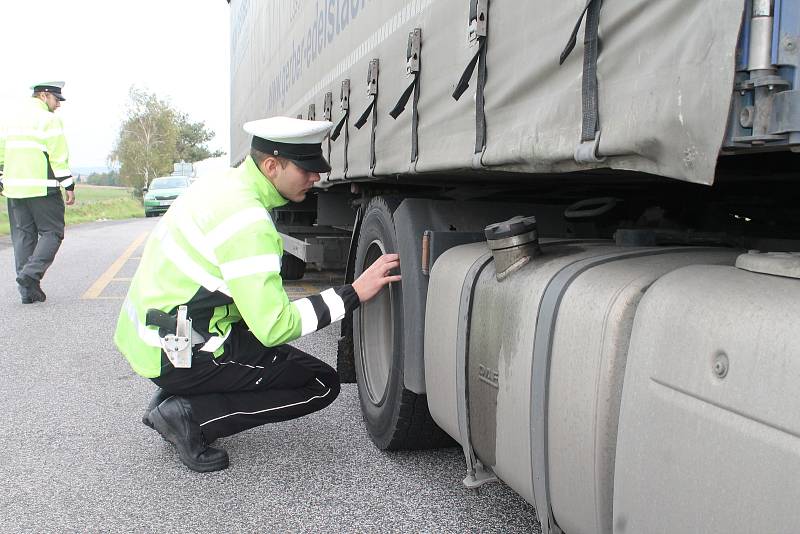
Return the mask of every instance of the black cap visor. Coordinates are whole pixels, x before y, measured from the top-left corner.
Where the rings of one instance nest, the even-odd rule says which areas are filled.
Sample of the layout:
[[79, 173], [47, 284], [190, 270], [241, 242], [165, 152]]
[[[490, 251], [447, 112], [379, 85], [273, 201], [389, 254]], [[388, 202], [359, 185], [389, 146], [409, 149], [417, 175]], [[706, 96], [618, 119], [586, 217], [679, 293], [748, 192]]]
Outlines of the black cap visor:
[[313, 144], [295, 144], [275, 142], [254, 136], [252, 140], [251, 146], [259, 151], [269, 155], [279, 156], [291, 161], [299, 167], [309, 172], [322, 173], [331, 172], [331, 167], [324, 157], [322, 151], [321, 144], [317, 143]]
[[312, 159], [302, 160], [287, 158], [299, 167], [309, 172], [322, 173], [326, 173], [331, 171], [331, 167], [322, 154]]
[[34, 92], [46, 92], [51, 94], [56, 97], [60, 101], [66, 101], [65, 97], [62, 96], [60, 87], [54, 86], [43, 85], [41, 86], [35, 86], [33, 89]]

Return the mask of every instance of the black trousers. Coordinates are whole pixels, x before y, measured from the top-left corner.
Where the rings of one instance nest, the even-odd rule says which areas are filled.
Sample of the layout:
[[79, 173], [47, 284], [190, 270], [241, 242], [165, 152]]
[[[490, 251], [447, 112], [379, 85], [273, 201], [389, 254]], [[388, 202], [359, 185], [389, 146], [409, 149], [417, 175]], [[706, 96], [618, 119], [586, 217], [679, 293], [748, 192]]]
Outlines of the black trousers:
[[191, 368], [174, 368], [162, 352], [162, 375], [151, 380], [168, 393], [182, 396], [190, 402], [193, 418], [200, 426], [204, 436], [209, 443], [218, 438], [234, 434], [255, 426], [297, 418], [325, 408], [338, 396], [340, 389], [339, 377], [335, 370], [323, 362], [289, 345], [265, 348], [250, 331], [236, 325], [225, 343], [224, 354], [215, 360], [209, 353], [195, 352]]
[[65, 223], [64, 219], [65, 207], [60, 191], [46, 196], [18, 199], [8, 198], [8, 213], [17, 275], [24, 275], [36, 280], [41, 280], [45, 272], [52, 263], [64, 237]]

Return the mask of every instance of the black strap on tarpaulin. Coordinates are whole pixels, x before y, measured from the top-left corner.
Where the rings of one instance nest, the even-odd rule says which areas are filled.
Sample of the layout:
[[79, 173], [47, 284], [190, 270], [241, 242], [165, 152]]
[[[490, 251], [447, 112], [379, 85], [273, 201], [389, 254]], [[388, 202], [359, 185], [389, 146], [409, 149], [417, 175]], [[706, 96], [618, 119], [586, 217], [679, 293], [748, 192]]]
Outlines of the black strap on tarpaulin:
[[395, 106], [388, 114], [395, 120], [403, 113], [409, 100], [413, 93], [412, 108], [412, 133], [411, 162], [415, 162], [418, 157], [418, 106], [420, 90], [421, 50], [421, 28], [415, 28], [409, 35], [406, 56], [407, 74], [413, 75], [413, 80], [403, 92]]
[[456, 86], [452, 96], [455, 100], [459, 100], [462, 95], [469, 86], [469, 81], [471, 78], [477, 64], [482, 51], [484, 47], [485, 39], [483, 38], [479, 38], [479, 48], [464, 70]]
[[413, 162], [417, 161], [419, 153], [418, 134], [418, 126], [419, 122], [418, 107], [420, 92], [419, 73], [416, 77], [417, 81], [414, 85], [414, 97], [412, 103], [412, 146], [411, 161]]
[[470, 39], [478, 41], [478, 49], [464, 70], [456, 86], [452, 95], [455, 100], [459, 100], [469, 86], [469, 82], [477, 66], [476, 109], [475, 107], [476, 123], [475, 143], [474, 154], [482, 153], [486, 146], [485, 98], [484, 90], [487, 78], [487, 64], [486, 60], [488, 37], [488, 0], [470, 0], [470, 12], [469, 17]]
[[358, 129], [362, 128], [365, 125], [370, 114], [373, 110], [375, 105], [375, 98], [373, 97], [370, 102], [370, 103], [366, 109], [353, 125]]
[[486, 132], [485, 109], [485, 98], [484, 91], [487, 75], [486, 49], [487, 51], [486, 38], [484, 38], [479, 53], [476, 94], [476, 137], [474, 154], [480, 154], [486, 147]]
[[332, 141], [336, 141], [340, 135], [341, 131], [347, 120], [349, 116], [349, 108], [344, 114], [331, 133], [330, 138]]
[[375, 156], [375, 128], [377, 120], [377, 109], [376, 104], [377, 94], [373, 96], [371, 101], [367, 108], [353, 125], [358, 129], [359, 129], [365, 125], [371, 113], [372, 116], [371, 127], [370, 150], [370, 169], [374, 169], [376, 161]]
[[468, 87], [471, 76], [477, 64], [476, 111], [476, 139], [474, 152], [477, 154], [483, 151], [486, 146], [485, 96], [484, 92], [487, 76], [487, 68], [486, 57], [487, 41], [485, 37], [481, 37], [479, 48], [465, 70], [452, 96], [457, 101]]
[[357, 129], [363, 128], [371, 113], [372, 117], [371, 126], [370, 151], [370, 169], [374, 170], [376, 164], [375, 149], [376, 128], [377, 120], [377, 110], [378, 86], [379, 60], [377, 58], [370, 60], [367, 77], [368, 93], [371, 97], [371, 101], [366, 109], [354, 124]]
[[342, 175], [345, 177], [348, 170], [348, 158], [349, 132], [347, 127], [350, 114], [350, 79], [343, 79], [340, 91], [340, 104], [344, 114], [335, 127], [329, 136], [331, 141], [336, 141], [344, 128], [344, 146]]
[[331, 141], [335, 142], [339, 137], [343, 128], [345, 132], [344, 141], [344, 147], [342, 176], [344, 177], [348, 169], [348, 159], [347, 157], [348, 153], [349, 135], [346, 126], [349, 116], [349, 109], [347, 109], [329, 136], [329, 142]]
[[[332, 92], [326, 92], [324, 100], [323, 111], [323, 116], [324, 120], [328, 121], [332, 121]], [[330, 164], [331, 158], [331, 142], [330, 131], [326, 139], [326, 146], [327, 160]], [[330, 180], [331, 173], [329, 171], [327, 175]]]
[[370, 169], [374, 171], [376, 164], [376, 154], [375, 149], [376, 135], [377, 113], [377, 108], [376, 104], [377, 96], [377, 92], [373, 99], [372, 106], [372, 122], [371, 127], [370, 150]]
[[399, 100], [394, 107], [388, 114], [395, 120], [405, 109], [405, 107], [412, 94], [417, 83], [418, 76], [415, 74], [413, 80], [406, 89], [401, 95]]
[[559, 64], [563, 64], [576, 45], [578, 32], [585, 15], [586, 21], [584, 35], [584, 57], [582, 81], [582, 123], [581, 142], [595, 141], [599, 129], [597, 63], [599, 48], [598, 30], [599, 24], [599, 15], [603, 0], [588, 0], [578, 19], [567, 44], [560, 56]]
[[413, 80], [402, 94], [398, 102], [388, 115], [395, 119], [405, 110], [405, 106], [413, 93], [414, 96], [412, 103], [412, 135], [411, 162], [416, 161], [418, 157], [418, 116], [417, 107], [419, 96], [419, 74], [416, 73]]

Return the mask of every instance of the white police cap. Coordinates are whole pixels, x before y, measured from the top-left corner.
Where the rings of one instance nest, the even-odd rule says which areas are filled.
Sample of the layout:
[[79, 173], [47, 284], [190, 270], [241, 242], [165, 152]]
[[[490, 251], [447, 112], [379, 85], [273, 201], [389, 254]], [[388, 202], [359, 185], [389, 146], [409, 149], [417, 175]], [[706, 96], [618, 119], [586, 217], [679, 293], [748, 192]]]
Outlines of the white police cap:
[[31, 89], [35, 92], [48, 92], [52, 94], [60, 101], [66, 100], [62, 94], [62, 90], [65, 85], [65, 81], [49, 81], [45, 82], [37, 83], [31, 86]]
[[330, 172], [330, 166], [323, 156], [321, 143], [328, 134], [333, 125], [330, 121], [315, 121], [285, 117], [273, 117], [244, 123], [243, 129], [253, 137], [251, 146], [264, 153], [282, 157], [291, 161], [303, 169], [313, 172]]

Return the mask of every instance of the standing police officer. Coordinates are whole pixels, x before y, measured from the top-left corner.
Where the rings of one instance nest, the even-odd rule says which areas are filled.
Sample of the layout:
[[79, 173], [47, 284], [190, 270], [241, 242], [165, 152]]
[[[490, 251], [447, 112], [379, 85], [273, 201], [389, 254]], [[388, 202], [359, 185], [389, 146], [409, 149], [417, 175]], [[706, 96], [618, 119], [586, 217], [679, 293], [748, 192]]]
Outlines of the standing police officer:
[[203, 472], [227, 468], [229, 461], [225, 450], [208, 447], [216, 438], [228, 436], [259, 425], [296, 418], [324, 408], [337, 397], [340, 387], [337, 372], [321, 361], [285, 343], [342, 319], [345, 314], [376, 295], [386, 285], [401, 278], [388, 272], [399, 267], [397, 254], [383, 255], [353, 283], [290, 302], [280, 278], [282, 243], [268, 211], [290, 201], [301, 202], [320, 176], [331, 169], [322, 154], [321, 142], [333, 125], [329, 122], [276, 117], [247, 123], [243, 128], [253, 136], [250, 156], [238, 167], [197, 182], [169, 208], [148, 240], [118, 320], [114, 341], [137, 373], [160, 386], [142, 420], [175, 446], [182, 462], [192, 470]]
[[61, 120], [54, 113], [65, 99], [62, 95], [63, 81], [42, 83], [32, 86], [33, 97], [11, 115], [8, 121], [0, 127], [0, 167], [3, 171], [0, 190], [8, 199], [8, 209], [18, 286], [22, 302], [26, 304], [43, 301], [47, 298], [39, 285], [45, 272], [52, 263], [63, 239], [65, 204], [59, 187], [66, 188], [66, 205], [74, 204], [74, 182], [68, 165], [68, 150]]

